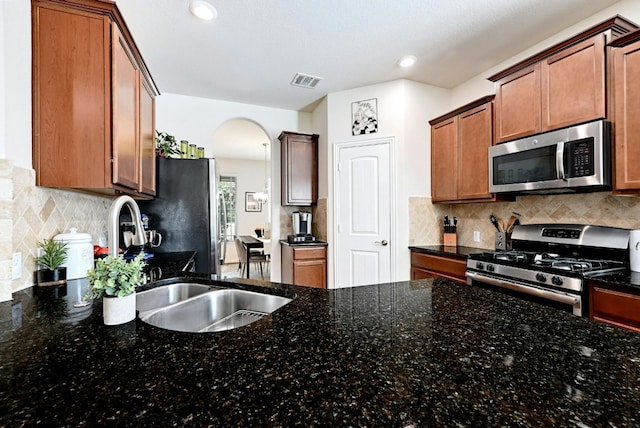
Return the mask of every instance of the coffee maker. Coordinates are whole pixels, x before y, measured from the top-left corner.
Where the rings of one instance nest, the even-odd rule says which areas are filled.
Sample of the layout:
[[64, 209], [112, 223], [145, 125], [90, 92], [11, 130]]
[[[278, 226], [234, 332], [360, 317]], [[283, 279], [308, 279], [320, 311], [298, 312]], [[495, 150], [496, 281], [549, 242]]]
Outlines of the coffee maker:
[[297, 211], [292, 213], [292, 219], [293, 229], [294, 235], [288, 235], [288, 243], [305, 242], [312, 242], [317, 239], [311, 234], [312, 226], [312, 214], [309, 212]]

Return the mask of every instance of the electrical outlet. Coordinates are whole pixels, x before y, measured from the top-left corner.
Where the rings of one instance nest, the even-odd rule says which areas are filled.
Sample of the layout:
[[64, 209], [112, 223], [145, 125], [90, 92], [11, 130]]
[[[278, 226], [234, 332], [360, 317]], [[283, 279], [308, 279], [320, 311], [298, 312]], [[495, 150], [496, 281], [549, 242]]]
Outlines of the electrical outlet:
[[13, 253], [12, 264], [12, 280], [20, 279], [22, 276], [22, 256], [20, 252], [16, 252], [18, 253]]
[[478, 231], [474, 231], [473, 234], [473, 241], [476, 242], [480, 242], [481, 238], [480, 237], [480, 232]]

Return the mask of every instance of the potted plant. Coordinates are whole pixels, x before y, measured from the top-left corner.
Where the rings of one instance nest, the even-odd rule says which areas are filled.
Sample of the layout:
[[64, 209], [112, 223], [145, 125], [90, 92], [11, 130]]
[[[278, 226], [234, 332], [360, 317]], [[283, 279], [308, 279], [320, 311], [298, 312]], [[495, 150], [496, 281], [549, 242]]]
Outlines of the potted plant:
[[178, 147], [174, 136], [170, 135], [165, 132], [160, 132], [156, 130], [156, 152], [158, 156], [168, 158], [172, 156], [181, 153]]
[[36, 257], [36, 262], [41, 268], [36, 271], [36, 283], [40, 286], [55, 286], [53, 287], [61, 286], [66, 284], [66, 267], [61, 266], [67, 261], [67, 242], [57, 241], [53, 239], [45, 239], [38, 244], [42, 250], [41, 254]]
[[122, 254], [115, 257], [111, 256], [97, 260], [95, 268], [88, 271], [87, 276], [91, 285], [88, 297], [93, 298], [103, 298], [103, 316], [105, 325], [114, 325], [126, 323], [134, 319], [136, 315], [136, 305], [135, 288], [143, 283], [144, 253], [140, 252], [132, 261], [126, 261]]

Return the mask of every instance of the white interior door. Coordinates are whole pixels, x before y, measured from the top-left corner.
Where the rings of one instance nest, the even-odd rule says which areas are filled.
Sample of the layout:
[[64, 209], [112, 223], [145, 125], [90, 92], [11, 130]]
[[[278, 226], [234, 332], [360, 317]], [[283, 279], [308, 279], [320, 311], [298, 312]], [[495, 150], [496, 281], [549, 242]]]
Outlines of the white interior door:
[[337, 178], [335, 182], [337, 230], [335, 268], [335, 287], [338, 288], [390, 282], [392, 277], [392, 267], [391, 258], [393, 246], [391, 224], [392, 209], [391, 200], [391, 138], [361, 142], [356, 145], [337, 145]]

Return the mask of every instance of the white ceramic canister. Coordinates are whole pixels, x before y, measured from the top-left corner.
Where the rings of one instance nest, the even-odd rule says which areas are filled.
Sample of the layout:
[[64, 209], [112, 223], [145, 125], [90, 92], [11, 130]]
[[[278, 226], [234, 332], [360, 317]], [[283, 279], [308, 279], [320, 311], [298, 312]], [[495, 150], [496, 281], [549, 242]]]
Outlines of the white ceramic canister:
[[74, 279], [83, 278], [87, 276], [87, 271], [94, 267], [93, 248], [91, 235], [87, 233], [79, 233], [77, 228], [71, 228], [69, 233], [58, 234], [54, 238], [55, 241], [59, 241], [67, 243], [67, 253], [68, 257], [66, 262], [62, 266], [67, 266], [67, 280]]

